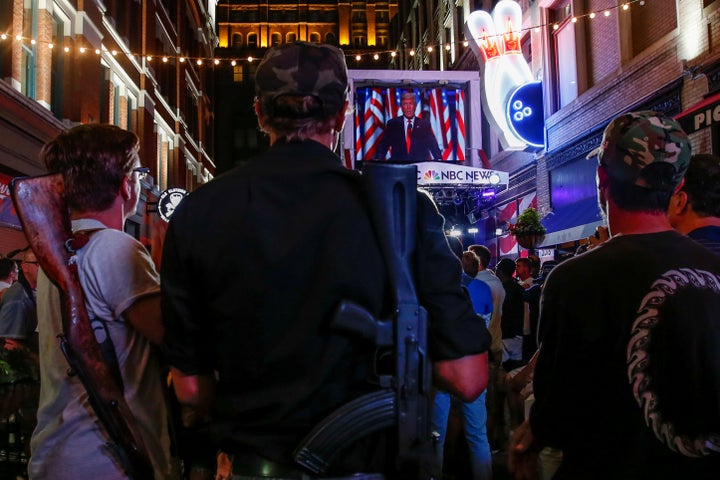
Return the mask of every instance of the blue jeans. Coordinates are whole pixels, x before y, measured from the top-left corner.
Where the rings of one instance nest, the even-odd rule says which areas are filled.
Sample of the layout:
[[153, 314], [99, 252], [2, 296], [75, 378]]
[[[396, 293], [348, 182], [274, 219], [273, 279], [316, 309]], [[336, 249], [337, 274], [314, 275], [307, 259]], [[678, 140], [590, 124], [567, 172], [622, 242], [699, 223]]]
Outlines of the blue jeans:
[[[492, 461], [490, 445], [488, 440], [486, 424], [487, 420], [486, 397], [485, 391], [475, 401], [468, 403], [461, 403], [465, 422], [465, 434], [469, 448], [471, 468], [474, 480], [492, 480]], [[432, 430], [439, 434], [437, 453], [439, 462], [442, 466], [448, 418], [450, 410], [451, 398], [450, 394], [439, 390], [435, 397], [432, 415]]]

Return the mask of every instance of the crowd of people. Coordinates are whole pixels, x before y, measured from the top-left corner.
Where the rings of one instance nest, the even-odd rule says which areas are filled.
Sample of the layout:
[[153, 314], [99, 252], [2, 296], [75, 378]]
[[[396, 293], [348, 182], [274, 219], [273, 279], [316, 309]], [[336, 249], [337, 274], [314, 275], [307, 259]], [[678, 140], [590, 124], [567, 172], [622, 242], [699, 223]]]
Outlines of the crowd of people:
[[111, 125], [80, 125], [63, 132], [40, 153], [49, 173], [62, 177], [74, 233], [72, 263], [76, 266], [92, 328], [130, 409], [122, 412], [135, 448], [129, 450], [97, 408], [92, 385], [71, 372], [56, 337], [67, 336], [63, 294], [40, 267], [45, 252], [25, 250], [21, 263], [0, 259], [0, 332], [5, 347], [16, 342], [38, 356], [41, 390], [28, 467], [30, 479], [125, 479], [145, 460], [155, 479], [379, 479], [440, 478], [450, 413], [454, 405], [463, 417], [473, 479], [493, 479], [493, 455], [506, 450], [509, 469], [517, 479], [715, 479], [720, 473], [720, 260], [720, 158], [691, 154], [689, 139], [674, 120], [649, 111], [617, 116], [605, 129], [601, 146], [588, 157], [597, 163], [598, 199], [608, 223], [585, 251], [562, 263], [541, 265], [537, 257], [494, 259], [486, 245], [463, 245], [444, 234], [444, 220], [429, 196], [419, 191], [409, 195], [417, 209], [414, 251], [408, 253], [418, 301], [428, 313], [427, 330], [414, 333], [426, 339], [433, 383], [427, 444], [400, 453], [396, 424], [346, 425], [326, 455], [300, 465], [296, 449], [321, 422], [334, 428], [353, 400], [388, 388], [389, 352], [375, 341], [378, 334], [362, 335], [335, 326], [338, 305], [347, 301], [363, 307], [355, 322], [392, 318], [401, 306], [393, 288], [395, 281], [375, 225], [361, 173], [345, 169], [334, 151], [348, 113], [348, 77], [343, 52], [328, 45], [300, 42], [271, 48], [257, 67], [255, 114], [271, 142], [269, 151], [193, 191], [176, 209], [169, 224], [159, 265], [154, 263], [144, 246], [123, 231], [124, 222], [137, 209], [143, 165], [136, 135]]

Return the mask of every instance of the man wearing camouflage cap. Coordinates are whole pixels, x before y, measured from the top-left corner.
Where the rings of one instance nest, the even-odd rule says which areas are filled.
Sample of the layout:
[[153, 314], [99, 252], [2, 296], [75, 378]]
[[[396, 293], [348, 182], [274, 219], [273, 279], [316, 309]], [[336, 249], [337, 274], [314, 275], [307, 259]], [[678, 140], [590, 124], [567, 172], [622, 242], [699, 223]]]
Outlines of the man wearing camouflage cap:
[[[378, 318], [388, 318], [395, 307], [386, 270], [365, 203], [360, 173], [345, 169], [334, 150], [346, 118], [348, 86], [347, 69], [342, 51], [332, 46], [299, 42], [270, 49], [257, 67], [255, 108], [260, 128], [270, 136], [270, 150], [195, 190], [183, 201], [172, 216], [164, 246], [161, 276], [167, 352], [179, 401], [208, 421], [209, 443], [224, 452], [228, 461], [218, 478], [316, 478], [293, 461], [293, 451], [306, 434], [339, 407], [364, 394], [377, 391], [374, 343], [330, 327], [336, 308], [343, 299], [360, 304]], [[475, 399], [486, 385], [489, 336], [483, 322], [479, 322], [460, 284], [461, 267], [444, 238], [443, 220], [427, 196], [418, 197], [418, 295], [431, 317], [427, 343], [434, 363], [434, 381], [465, 400]], [[356, 472], [384, 473], [385, 478], [393, 478], [394, 443], [380, 430], [339, 452], [328, 472], [339, 478]]]
[[540, 321], [545, 331], [535, 371], [534, 386], [535, 401], [528, 420], [515, 432], [510, 446], [510, 465], [519, 479], [533, 477], [535, 452], [544, 446], [563, 450], [563, 459], [554, 479], [718, 479], [720, 463], [720, 261], [696, 243], [672, 229], [666, 214], [670, 198], [682, 186], [691, 155], [689, 139], [674, 120], [652, 112], [635, 112], [616, 117], [605, 130], [601, 146], [587, 157], [597, 161], [598, 200], [607, 218], [611, 238], [590, 251], [556, 266], [544, 286]]

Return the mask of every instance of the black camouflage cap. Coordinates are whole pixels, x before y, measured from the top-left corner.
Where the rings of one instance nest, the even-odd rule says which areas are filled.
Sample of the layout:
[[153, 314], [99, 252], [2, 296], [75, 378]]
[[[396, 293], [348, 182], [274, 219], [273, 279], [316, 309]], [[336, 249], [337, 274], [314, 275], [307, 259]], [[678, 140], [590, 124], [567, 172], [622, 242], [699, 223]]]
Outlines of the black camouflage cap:
[[[651, 111], [626, 113], [612, 120], [604, 131], [601, 146], [589, 154], [587, 158], [596, 157], [609, 175], [621, 181], [628, 182], [646, 188], [664, 190], [672, 190], [680, 184], [689, 165], [691, 154], [690, 142], [686, 134], [675, 120]], [[654, 172], [646, 172], [645, 168], [652, 164], [670, 164], [674, 169], [647, 169]]]
[[313, 96], [321, 100], [324, 115], [331, 115], [338, 112], [346, 100], [348, 85], [347, 67], [343, 52], [338, 48], [325, 44], [302, 42], [296, 42], [276, 47], [270, 48], [258, 66], [255, 79], [257, 95], [272, 104], [273, 100], [283, 95], [304, 96]]

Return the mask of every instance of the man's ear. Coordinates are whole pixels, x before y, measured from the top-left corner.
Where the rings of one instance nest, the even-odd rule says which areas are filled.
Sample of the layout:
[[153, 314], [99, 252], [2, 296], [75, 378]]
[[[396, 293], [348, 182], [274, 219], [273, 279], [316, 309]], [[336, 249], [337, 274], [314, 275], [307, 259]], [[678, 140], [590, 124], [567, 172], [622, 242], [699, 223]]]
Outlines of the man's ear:
[[335, 120], [334, 131], [339, 132], [343, 130], [346, 119], [346, 116], [349, 105], [349, 102], [346, 100], [338, 115]]
[[262, 112], [259, 100], [256, 99], [254, 103], [254, 108], [258, 121], [258, 122], [261, 126], [263, 122], [263, 112]]
[[132, 187], [130, 183], [131, 179], [128, 175], [124, 176], [119, 190], [119, 194], [124, 201], [131, 199], [131, 189]]
[[671, 211], [677, 214], [681, 213], [687, 210], [689, 206], [687, 193], [683, 190], [679, 190], [672, 195], [670, 202], [670, 207]]

